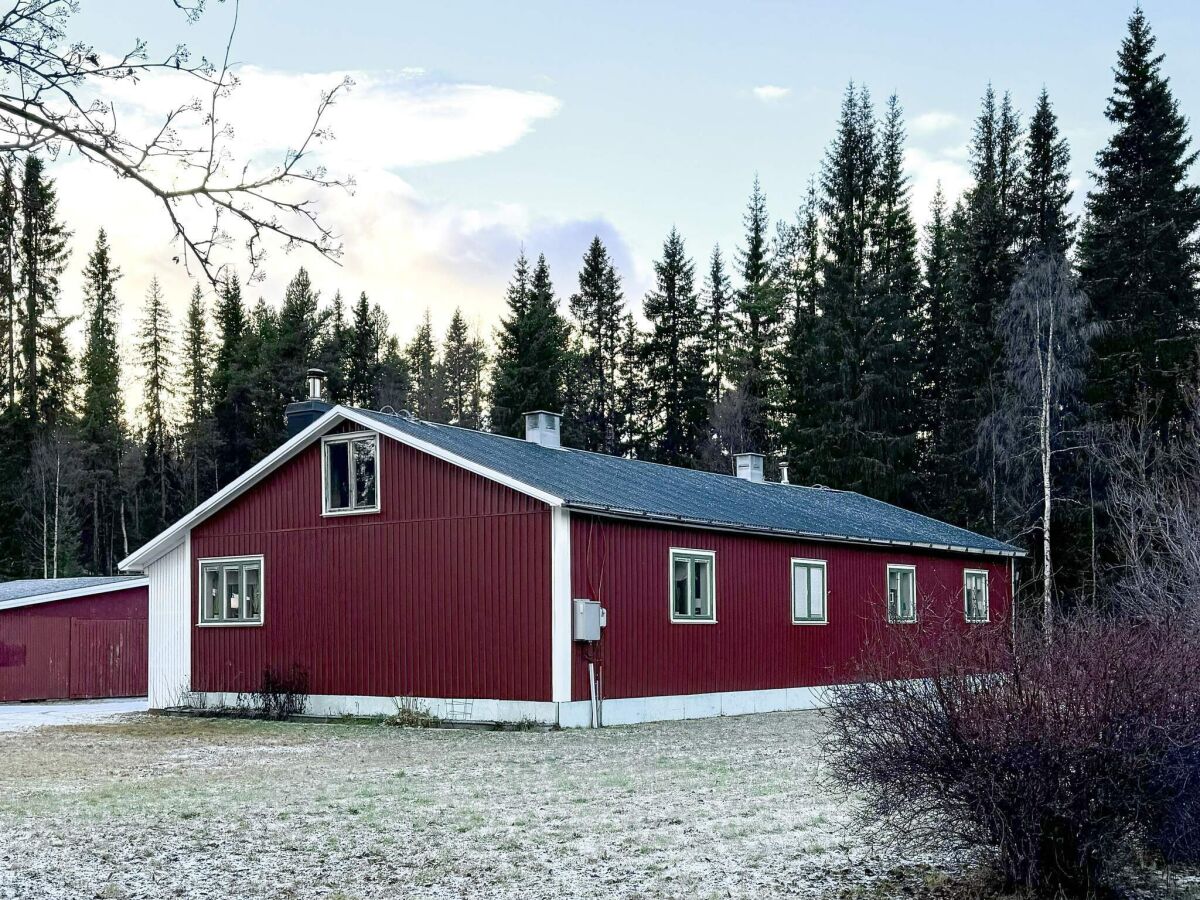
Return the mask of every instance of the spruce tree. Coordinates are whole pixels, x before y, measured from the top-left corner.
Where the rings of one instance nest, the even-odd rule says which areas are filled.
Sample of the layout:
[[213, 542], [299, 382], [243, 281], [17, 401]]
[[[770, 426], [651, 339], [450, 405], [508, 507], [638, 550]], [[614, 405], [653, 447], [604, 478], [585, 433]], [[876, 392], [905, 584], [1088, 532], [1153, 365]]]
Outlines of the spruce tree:
[[302, 267], [288, 284], [278, 315], [278, 335], [274, 345], [269, 350], [275, 394], [279, 405], [306, 397], [307, 392], [305, 377], [308, 369], [318, 361], [318, 350], [328, 314], [319, 309], [319, 294], [313, 287], [308, 272]]
[[193, 288], [187, 309], [182, 339], [182, 386], [184, 393], [183, 453], [187, 480], [187, 506], [194, 507], [215, 488], [214, 426], [211, 407], [212, 344], [201, 286], [197, 283]]
[[140, 510], [143, 536], [155, 535], [172, 521], [178, 504], [172, 428], [168, 412], [175, 391], [171, 368], [174, 357], [174, 339], [164, 296], [157, 277], [153, 277], [148, 288], [145, 307], [139, 330], [137, 348], [143, 380], [143, 472]]
[[16, 407], [20, 379], [19, 352], [21, 305], [18, 293], [20, 237], [20, 201], [13, 173], [14, 162], [7, 160], [0, 163], [0, 320], [3, 360], [0, 390], [8, 407]]
[[253, 334], [242, 298], [240, 282], [235, 274], [228, 274], [218, 290], [215, 316], [217, 331], [217, 343], [212, 378], [212, 398], [218, 461], [218, 485], [227, 483], [248, 469], [253, 462], [255, 453], [254, 366]]
[[574, 385], [579, 392], [578, 421], [570, 423], [579, 448], [610, 453], [615, 452], [615, 383], [623, 310], [623, 296], [614, 266], [602, 241], [596, 235], [585, 254], [578, 278], [580, 290], [570, 298], [569, 307], [578, 329], [577, 376]]
[[1066, 139], [1060, 136], [1057, 120], [1047, 92], [1043, 87], [1030, 123], [1026, 140], [1024, 174], [1019, 201], [1021, 255], [1024, 259], [1037, 254], [1064, 255], [1071, 246], [1075, 224], [1067, 209], [1072, 198], [1070, 188], [1070, 154]]
[[442, 366], [446, 421], [450, 424], [478, 430], [482, 423], [483, 386], [482, 382], [486, 360], [486, 347], [480, 339], [471, 333], [460, 309], [456, 307], [443, 343]]
[[694, 282], [694, 264], [687, 256], [683, 239], [673, 227], [664, 243], [661, 259], [655, 262], [656, 286], [644, 299], [643, 312], [651, 327], [643, 348], [647, 377], [658, 395], [648, 421], [650, 455], [656, 461], [672, 465], [697, 466], [707, 420], [710, 393], [705, 376], [704, 329]]
[[1143, 405], [1151, 411], [1155, 432], [1163, 439], [1178, 433], [1186, 418], [1186, 393], [1195, 383], [1198, 328], [1198, 256], [1197, 229], [1200, 224], [1200, 188], [1185, 181], [1197, 154], [1191, 148], [1185, 120], [1162, 69], [1163, 55], [1155, 52], [1155, 40], [1142, 9], [1137, 9], [1130, 19], [1115, 71], [1115, 85], [1105, 113], [1116, 130], [1096, 159], [1095, 190], [1089, 193], [1079, 255], [1082, 286], [1104, 331], [1096, 342], [1089, 372], [1089, 395], [1098, 422], [1134, 424]]
[[742, 286], [735, 295], [734, 331], [736, 336], [734, 379], [749, 398], [744, 407], [744, 429], [752, 446], [734, 449], [765, 452], [770, 448], [771, 422], [770, 399], [774, 390], [773, 355], [777, 345], [782, 315], [779, 294], [774, 279], [768, 230], [769, 222], [764, 194], [756, 176], [745, 217], [745, 247], [738, 253]]
[[109, 575], [115, 571], [117, 549], [114, 540], [120, 528], [117, 519], [121, 512], [120, 469], [125, 440], [123, 417], [122, 376], [117, 334], [119, 312], [115, 288], [121, 272], [112, 262], [106, 232], [101, 228], [83, 273], [86, 339], [81, 365], [83, 393], [80, 415], [80, 455], [86, 476], [85, 509], [80, 511], [80, 540], [81, 560], [92, 571]]
[[615, 454], [628, 457], [645, 458], [649, 456], [647, 423], [652, 405], [645, 369], [645, 340], [631, 313], [626, 312], [622, 318], [616, 378], [616, 410], [615, 419], [616, 439]]
[[789, 464], [789, 480], [799, 483], [814, 482], [812, 443], [817, 430], [823, 423], [820, 409], [815, 401], [814, 389], [819, 379], [818, 313], [822, 263], [818, 200], [814, 184], [810, 182], [806, 200], [794, 223], [783, 230], [780, 236], [779, 281], [783, 290], [787, 331], [779, 362], [780, 374], [780, 408], [782, 449]]
[[719, 245], [715, 245], [709, 261], [709, 267], [702, 295], [701, 306], [703, 321], [703, 334], [707, 364], [707, 377], [712, 390], [711, 400], [715, 403], [726, 387], [730, 369], [733, 292]]
[[45, 176], [43, 161], [35, 155], [25, 159], [21, 190], [21, 231], [18, 247], [21, 276], [20, 292], [24, 302], [21, 323], [22, 398], [28, 421], [39, 426], [52, 426], [69, 405], [72, 369], [64, 331], [68, 323], [57, 314], [59, 278], [66, 265], [68, 232], [58, 219], [56, 190], [53, 181]]
[[563, 408], [564, 389], [569, 357], [569, 326], [558, 310], [548, 267], [544, 255], [540, 256], [532, 272], [522, 251], [507, 292], [508, 314], [502, 319], [492, 380], [490, 424], [494, 432], [516, 436], [524, 434], [523, 412], [539, 409], [558, 411]]
[[341, 402], [346, 398], [348, 367], [352, 330], [347, 318], [346, 308], [341, 292], [335, 294], [324, 323], [324, 332], [321, 338], [318, 353], [318, 366], [326, 373], [328, 398], [335, 402]]
[[379, 403], [378, 386], [380, 375], [380, 357], [383, 336], [378, 333], [367, 294], [362, 292], [353, 309], [347, 366], [346, 387], [347, 400], [351, 405], [371, 409], [377, 408]]
[[[445, 383], [443, 369], [433, 332], [430, 309], [426, 308], [423, 318], [414, 336], [405, 349], [405, 355], [411, 380], [410, 407], [417, 417], [423, 420], [444, 423], [448, 420], [446, 404], [447, 387]], [[465, 325], [459, 316], [459, 320], [465, 333]]]
[[871, 242], [875, 225], [879, 154], [873, 111], [867, 90], [850, 85], [844, 95], [837, 131], [822, 166], [820, 207], [825, 226], [825, 250], [821, 276], [818, 381], [811, 390], [821, 409], [810, 440], [809, 477], [824, 485], [876, 493], [883, 479], [878, 446], [866, 443], [873, 433], [865, 430], [870, 411], [863, 405], [867, 397], [873, 321], [872, 288], [869, 278]]

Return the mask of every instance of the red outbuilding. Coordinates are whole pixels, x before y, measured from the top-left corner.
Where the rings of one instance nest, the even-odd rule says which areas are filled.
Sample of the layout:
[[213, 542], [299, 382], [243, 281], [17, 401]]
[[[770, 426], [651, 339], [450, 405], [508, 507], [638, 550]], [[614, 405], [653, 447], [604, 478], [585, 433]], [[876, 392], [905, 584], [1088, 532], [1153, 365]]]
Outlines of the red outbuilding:
[[822, 688], [854, 677], [856, 664], [873, 638], [888, 631], [995, 628], [1009, 616], [1017, 548], [852, 492], [764, 481], [762, 455], [740, 454], [730, 476], [574, 450], [560, 445], [560, 416], [543, 410], [527, 414], [524, 440], [322, 402], [320, 373], [312, 373], [312, 399], [288, 407], [290, 439], [263, 461], [121, 563], [123, 569], [149, 575], [150, 707], [164, 708], [198, 697], [211, 706], [259, 689], [265, 671], [306, 670], [310, 713], [389, 713], [401, 697], [447, 719], [534, 721], [573, 726], [811, 707], [821, 703]]
[[147, 691], [147, 578], [122, 576], [9, 581], [0, 585], [0, 701], [83, 699], [144, 696]]

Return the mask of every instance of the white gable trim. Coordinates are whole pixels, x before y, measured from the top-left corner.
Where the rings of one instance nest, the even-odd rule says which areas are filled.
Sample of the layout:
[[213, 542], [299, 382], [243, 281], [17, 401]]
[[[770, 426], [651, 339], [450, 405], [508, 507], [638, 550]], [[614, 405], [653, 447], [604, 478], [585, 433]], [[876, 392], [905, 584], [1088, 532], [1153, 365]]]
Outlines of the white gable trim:
[[148, 586], [148, 578], [139, 578], [124, 581], [95, 585], [0, 601], [0, 611], [40, 604], [130, 589]]
[[298, 454], [321, 436], [343, 421], [350, 421], [421, 451], [555, 507], [564, 504], [561, 499], [473, 461], [466, 459], [390, 426], [357, 410], [338, 405], [333, 407], [305, 429], [287, 441], [250, 469], [119, 563], [119, 568], [124, 571], [140, 571], [183, 542], [190, 529], [227, 505]]

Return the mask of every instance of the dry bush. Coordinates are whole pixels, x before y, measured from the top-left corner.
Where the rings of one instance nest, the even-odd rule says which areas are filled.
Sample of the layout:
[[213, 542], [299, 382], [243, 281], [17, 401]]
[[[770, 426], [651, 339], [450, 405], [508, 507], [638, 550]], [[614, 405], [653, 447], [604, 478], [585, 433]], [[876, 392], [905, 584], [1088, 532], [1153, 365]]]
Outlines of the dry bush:
[[274, 720], [284, 720], [303, 713], [307, 705], [309, 689], [309, 679], [307, 670], [294, 662], [286, 673], [271, 667], [264, 669], [259, 689], [253, 693], [254, 706], [262, 717]]
[[[881, 830], [876, 835], [943, 852], [972, 852], [991, 861], [1007, 888], [1086, 897], [1111, 887], [1136, 853], [1167, 835], [1179, 846], [1195, 840], [1195, 818], [1187, 821], [1200, 742], [1200, 641], [1168, 620], [1144, 623], [1081, 617], [1058, 625], [1048, 645], [1040, 634], [1022, 635], [1013, 642], [998, 628], [941, 633], [935, 642], [913, 635], [874, 647], [860, 682], [834, 690], [829, 743], [832, 776], [848, 791], [863, 796], [865, 820]], [[888, 681], [898, 669], [926, 677]]]

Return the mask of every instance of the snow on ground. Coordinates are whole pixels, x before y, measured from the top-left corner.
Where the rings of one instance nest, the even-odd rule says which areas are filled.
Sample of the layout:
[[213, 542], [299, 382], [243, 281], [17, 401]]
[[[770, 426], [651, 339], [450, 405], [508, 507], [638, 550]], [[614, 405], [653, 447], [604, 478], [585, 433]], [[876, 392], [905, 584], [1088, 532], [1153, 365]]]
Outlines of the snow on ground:
[[82, 701], [60, 701], [56, 702], [0, 704], [0, 732], [20, 731], [43, 726], [86, 723], [102, 721], [121, 714], [143, 712], [147, 710], [147, 698]]
[[820, 785], [819, 714], [797, 713], [666, 723], [593, 731], [500, 732], [210, 720], [133, 716], [110, 722], [0, 734], [0, 898], [306, 898], [481, 897], [493, 898], [837, 896], [833, 889], [879, 867], [848, 833], [849, 809]]

